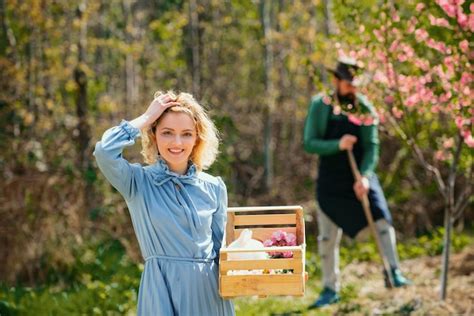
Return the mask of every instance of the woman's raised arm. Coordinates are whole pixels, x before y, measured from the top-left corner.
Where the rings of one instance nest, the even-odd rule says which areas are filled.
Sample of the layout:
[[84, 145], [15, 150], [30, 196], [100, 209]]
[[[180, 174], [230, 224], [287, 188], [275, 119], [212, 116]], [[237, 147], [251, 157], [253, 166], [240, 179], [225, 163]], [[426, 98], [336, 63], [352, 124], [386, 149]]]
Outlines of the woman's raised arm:
[[135, 194], [137, 190], [137, 179], [142, 171], [142, 167], [138, 164], [130, 164], [127, 160], [123, 158], [122, 152], [125, 147], [131, 146], [135, 143], [135, 139], [139, 136], [140, 130], [147, 127], [157, 120], [166, 109], [177, 104], [172, 94], [162, 94], [153, 100], [146, 111], [143, 114], [129, 122], [124, 120], [118, 125], [107, 130], [103, 135], [101, 140], [95, 146], [94, 154], [99, 168], [111, 184], [127, 199], [131, 199]]

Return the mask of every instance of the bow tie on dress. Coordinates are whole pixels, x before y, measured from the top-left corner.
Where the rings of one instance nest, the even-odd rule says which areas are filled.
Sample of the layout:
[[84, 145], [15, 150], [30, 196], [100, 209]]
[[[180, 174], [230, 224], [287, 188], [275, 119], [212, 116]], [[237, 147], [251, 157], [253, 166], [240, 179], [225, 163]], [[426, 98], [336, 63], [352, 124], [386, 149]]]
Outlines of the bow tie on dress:
[[182, 189], [184, 183], [190, 184], [195, 183], [197, 170], [195, 164], [191, 163], [188, 169], [184, 175], [179, 174], [170, 170], [166, 162], [162, 159], [158, 159], [158, 160], [152, 167], [154, 179], [155, 184], [159, 186], [167, 182], [167, 181], [171, 181], [176, 184], [178, 184]]
[[195, 164], [191, 163], [187, 171], [183, 176], [170, 170], [166, 162], [162, 159], [159, 159], [152, 167], [154, 182], [157, 186], [161, 186], [169, 181], [173, 183], [177, 190], [177, 196], [178, 202], [182, 205], [191, 228], [192, 235], [196, 238], [198, 235], [198, 231], [201, 229], [202, 223], [198, 215], [196, 207], [184, 186], [184, 184], [193, 184], [198, 182], [196, 175], [197, 171]]

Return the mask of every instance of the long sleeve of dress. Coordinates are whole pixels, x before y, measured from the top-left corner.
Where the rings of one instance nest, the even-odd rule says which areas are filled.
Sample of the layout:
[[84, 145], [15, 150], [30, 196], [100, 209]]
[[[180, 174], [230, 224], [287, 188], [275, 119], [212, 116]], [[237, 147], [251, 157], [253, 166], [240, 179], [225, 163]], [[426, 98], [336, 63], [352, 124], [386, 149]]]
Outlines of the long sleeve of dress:
[[317, 129], [317, 124], [323, 124], [323, 121], [329, 119], [326, 117], [318, 117], [318, 107], [325, 106], [320, 99], [316, 99], [311, 102], [308, 113], [305, 123], [304, 130], [304, 148], [306, 152], [310, 153], [314, 153], [320, 155], [320, 156], [336, 154], [340, 151], [339, 146], [339, 140], [325, 140], [321, 138], [325, 135], [318, 136]]
[[135, 142], [136, 137], [138, 137], [140, 130], [134, 127], [128, 122], [123, 120], [120, 124], [107, 130], [103, 135], [101, 140], [96, 143], [94, 154], [99, 168], [108, 180], [127, 200], [132, 198], [135, 194], [137, 190], [137, 180], [138, 176], [142, 171], [142, 167], [138, 164], [130, 164], [122, 155], [123, 149], [128, 146], [132, 146]]
[[216, 263], [220, 262], [219, 261], [219, 252], [222, 245], [224, 234], [227, 216], [227, 209], [228, 203], [227, 190], [225, 184], [219, 176], [219, 194], [217, 204], [218, 204], [216, 212], [213, 215], [211, 227], [212, 231], [213, 248], [216, 255]]

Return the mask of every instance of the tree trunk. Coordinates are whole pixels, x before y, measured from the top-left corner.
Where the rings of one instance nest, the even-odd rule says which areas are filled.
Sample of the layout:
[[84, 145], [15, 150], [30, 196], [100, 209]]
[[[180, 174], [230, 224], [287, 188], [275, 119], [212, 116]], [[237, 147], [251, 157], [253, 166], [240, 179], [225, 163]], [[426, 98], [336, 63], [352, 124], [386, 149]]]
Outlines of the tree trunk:
[[[324, 35], [328, 38], [336, 32], [335, 26], [333, 21], [332, 8], [332, 4], [331, 0], [325, 0], [323, 1], [324, 11], [324, 22], [323, 27]], [[328, 84], [330, 80], [329, 79], [326, 71], [324, 65], [320, 64], [318, 66], [320, 75], [321, 73], [321, 81], [326, 85]]]
[[[138, 95], [136, 80], [136, 67], [134, 59], [133, 54], [129, 49], [125, 57], [125, 104], [127, 111], [126, 115], [131, 115], [128, 110], [132, 108], [137, 99]], [[133, 14], [131, 5], [130, 0], [123, 0], [123, 6], [125, 25], [124, 36], [125, 34], [125, 42], [128, 47], [132, 47], [134, 40], [134, 27]]]
[[267, 191], [269, 191], [273, 182], [273, 158], [274, 146], [272, 134], [273, 134], [273, 110], [275, 106], [275, 95], [273, 77], [274, 58], [273, 57], [273, 45], [271, 37], [272, 23], [271, 15], [272, 13], [272, 1], [261, 0], [261, 12], [264, 41], [264, 57], [265, 79], [265, 92], [266, 106], [263, 113], [264, 125], [264, 186]]
[[446, 189], [447, 193], [446, 196], [444, 224], [445, 234], [444, 232], [443, 249], [442, 267], [441, 280], [441, 289], [440, 296], [441, 300], [445, 300], [447, 296], [448, 277], [451, 242], [451, 238], [453, 222], [453, 214], [455, 214], [455, 187], [457, 170], [463, 145], [463, 138], [459, 133], [457, 141], [456, 149], [448, 178]]
[[89, 181], [85, 175], [92, 170], [92, 166], [89, 149], [91, 134], [90, 126], [88, 122], [87, 78], [87, 76], [84, 70], [86, 62], [87, 28], [87, 22], [84, 15], [87, 5], [87, 0], [83, 0], [77, 9], [76, 14], [77, 17], [80, 22], [78, 45], [78, 59], [77, 64], [74, 70], [74, 76], [77, 87], [76, 106], [76, 113], [78, 120], [77, 128], [78, 132], [75, 139], [77, 146], [78, 157], [77, 164], [79, 170], [86, 180], [83, 193], [84, 199], [84, 207], [86, 212], [91, 211], [95, 198], [94, 188], [91, 181]]
[[334, 22], [333, 23], [332, 6], [332, 1], [330, 0], [323, 0], [324, 14], [324, 32], [326, 36], [334, 34], [336, 32], [336, 28]]
[[0, 20], [1, 24], [0, 43], [0, 55], [5, 57], [8, 46], [10, 46], [8, 40], [8, 27], [6, 19], [6, 13], [5, 2], [4, 0], [0, 0]]
[[88, 111], [87, 96], [87, 77], [84, 70], [85, 65], [87, 26], [87, 24], [83, 16], [86, 9], [87, 2], [84, 0], [77, 9], [77, 17], [81, 22], [79, 33], [78, 46], [78, 60], [74, 72], [74, 76], [77, 87], [76, 108], [76, 112], [78, 119], [78, 124], [77, 128], [79, 132], [77, 136], [78, 146], [78, 165], [80, 169], [84, 170], [87, 162], [89, 160], [87, 151], [90, 138], [90, 129], [87, 120]]
[[445, 210], [444, 221], [444, 230], [445, 228], [443, 243], [442, 269], [441, 278], [441, 291], [440, 296], [441, 300], [445, 300], [447, 295], [448, 277], [449, 268], [450, 250], [451, 243], [452, 219], [451, 211], [447, 205]]
[[199, 20], [197, 1], [195, 0], [190, 0], [189, 5], [189, 22], [191, 41], [191, 57], [192, 79], [192, 93], [196, 98], [200, 98], [201, 92], [201, 82], [200, 63], [200, 59]]

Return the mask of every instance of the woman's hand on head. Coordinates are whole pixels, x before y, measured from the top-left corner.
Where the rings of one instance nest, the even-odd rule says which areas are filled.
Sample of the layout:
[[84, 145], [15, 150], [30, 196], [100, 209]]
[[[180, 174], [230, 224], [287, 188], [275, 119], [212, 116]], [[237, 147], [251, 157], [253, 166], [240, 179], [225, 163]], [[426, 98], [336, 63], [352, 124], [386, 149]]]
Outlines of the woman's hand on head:
[[163, 113], [166, 109], [170, 107], [179, 105], [180, 103], [176, 101], [176, 95], [172, 93], [165, 93], [167, 94], [162, 94], [155, 98], [150, 104], [145, 112], [139, 117], [135, 119], [130, 122], [133, 126], [140, 129], [145, 128], [150, 125], [158, 119]]
[[144, 114], [150, 118], [150, 124], [157, 120], [166, 109], [173, 106], [179, 105], [179, 104], [176, 100], [176, 95], [172, 93], [168, 93], [157, 96], [153, 101], [152, 101], [147, 109]]

